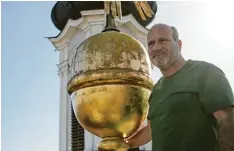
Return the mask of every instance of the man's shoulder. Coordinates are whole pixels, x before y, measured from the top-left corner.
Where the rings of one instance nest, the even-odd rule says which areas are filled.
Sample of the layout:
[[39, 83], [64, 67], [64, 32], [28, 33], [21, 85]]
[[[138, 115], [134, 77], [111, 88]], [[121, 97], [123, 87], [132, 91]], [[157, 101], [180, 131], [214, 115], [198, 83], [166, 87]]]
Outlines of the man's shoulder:
[[219, 67], [212, 63], [205, 61], [195, 60], [191, 60], [193, 66], [197, 67], [197, 69], [202, 71], [207, 72], [212, 71], [223, 72]]
[[211, 66], [215, 66], [215, 65], [209, 62], [198, 60], [191, 60], [192, 64], [193, 64], [197, 66], [203, 67], [206, 66], [204, 67]]

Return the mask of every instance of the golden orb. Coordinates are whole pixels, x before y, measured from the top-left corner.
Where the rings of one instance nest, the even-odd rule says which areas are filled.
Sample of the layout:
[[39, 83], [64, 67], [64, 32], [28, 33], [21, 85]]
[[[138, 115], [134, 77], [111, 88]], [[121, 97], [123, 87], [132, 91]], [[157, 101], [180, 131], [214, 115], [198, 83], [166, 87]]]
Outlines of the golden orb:
[[153, 85], [153, 81], [151, 78], [151, 63], [147, 52], [144, 47], [139, 41], [128, 35], [117, 31], [107, 31], [91, 36], [84, 41], [75, 49], [75, 53], [72, 59], [71, 67], [73, 74], [71, 79], [68, 84], [68, 92], [71, 96], [73, 107], [76, 117], [83, 128], [95, 135], [100, 137], [103, 139], [99, 145], [99, 150], [102, 151], [112, 150], [125, 151], [130, 147], [124, 142], [124, 138], [128, 137], [135, 133], [141, 126], [144, 122], [148, 113], [148, 101]]

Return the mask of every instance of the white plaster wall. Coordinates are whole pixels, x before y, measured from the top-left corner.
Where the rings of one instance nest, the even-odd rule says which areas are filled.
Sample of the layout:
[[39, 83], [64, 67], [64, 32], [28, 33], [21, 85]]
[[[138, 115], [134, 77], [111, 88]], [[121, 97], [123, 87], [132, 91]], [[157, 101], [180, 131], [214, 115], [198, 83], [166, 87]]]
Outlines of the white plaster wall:
[[71, 51], [74, 50], [75, 47], [79, 45], [81, 44], [79, 43], [82, 43], [86, 38], [85, 33], [82, 31], [78, 29], [77, 28], [76, 32], [69, 43], [68, 48], [68, 52], [70, 56]]

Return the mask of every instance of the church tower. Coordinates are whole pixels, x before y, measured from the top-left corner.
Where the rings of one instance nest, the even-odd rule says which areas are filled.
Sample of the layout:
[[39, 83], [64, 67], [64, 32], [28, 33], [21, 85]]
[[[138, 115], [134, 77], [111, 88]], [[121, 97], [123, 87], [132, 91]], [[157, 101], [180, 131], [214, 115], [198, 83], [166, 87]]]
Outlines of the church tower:
[[[97, 151], [97, 145], [101, 139], [93, 135], [82, 128], [78, 122], [74, 114], [71, 103], [70, 97], [67, 92], [67, 84], [71, 77], [71, 71], [70, 67], [71, 63], [71, 58], [73, 57], [75, 50], [74, 48], [78, 46], [86, 39], [91, 36], [101, 32], [104, 28], [106, 22], [104, 9], [104, 5], [103, 1], [60, 1], [54, 5], [51, 14], [52, 21], [56, 27], [61, 31], [58, 35], [54, 37], [50, 37], [49, 39], [59, 53], [58, 73], [60, 78], [60, 95], [59, 128], [59, 151]], [[122, 1], [122, 12], [123, 16], [122, 20], [116, 19], [116, 24], [119, 30], [124, 33], [128, 34], [138, 40], [147, 48], [147, 42], [146, 38], [148, 30], [147, 31], [146, 26], [152, 21], [157, 11], [157, 5], [155, 1], [149, 1], [148, 3], [153, 11], [154, 12], [154, 16], [142, 21], [132, 1]], [[151, 151], [151, 142], [139, 148], [143, 150]]]

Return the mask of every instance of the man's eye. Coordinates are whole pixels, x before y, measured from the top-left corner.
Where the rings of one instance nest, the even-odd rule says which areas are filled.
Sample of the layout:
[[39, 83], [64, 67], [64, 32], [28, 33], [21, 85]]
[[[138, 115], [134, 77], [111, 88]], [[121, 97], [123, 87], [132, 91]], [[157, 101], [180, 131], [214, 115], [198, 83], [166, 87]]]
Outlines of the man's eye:
[[160, 39], [159, 42], [161, 43], [167, 40], [163, 39]]
[[150, 46], [155, 42], [150, 42], [149, 41], [148, 46]]
[[162, 42], [169, 41], [168, 39], [162, 38], [158, 40], [160, 41], [158, 42]]

